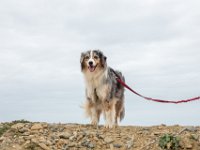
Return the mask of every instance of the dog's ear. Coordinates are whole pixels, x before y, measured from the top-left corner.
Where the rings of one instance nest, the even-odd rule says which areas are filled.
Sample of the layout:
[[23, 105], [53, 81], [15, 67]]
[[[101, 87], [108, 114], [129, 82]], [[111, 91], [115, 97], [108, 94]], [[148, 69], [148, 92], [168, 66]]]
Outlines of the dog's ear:
[[107, 62], [107, 57], [105, 56], [104, 55], [101, 51], [100, 53], [101, 57], [101, 63], [102, 67], [104, 67], [108, 64], [107, 63], [106, 60]]
[[84, 62], [85, 53], [81, 53], [80, 61], [81, 65], [81, 70], [83, 70], [84, 66], [83, 60]]

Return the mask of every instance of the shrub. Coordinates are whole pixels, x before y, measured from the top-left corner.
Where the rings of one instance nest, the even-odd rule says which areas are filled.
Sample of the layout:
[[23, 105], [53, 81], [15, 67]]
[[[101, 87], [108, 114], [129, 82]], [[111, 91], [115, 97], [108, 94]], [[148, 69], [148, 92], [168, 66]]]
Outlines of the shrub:
[[167, 134], [163, 135], [165, 136], [160, 137], [159, 144], [159, 145], [162, 149], [171, 150], [178, 150], [180, 146], [179, 143], [180, 140], [179, 137], [177, 137]]
[[10, 129], [10, 125], [8, 124], [1, 124], [0, 129], [0, 137], [8, 130]]

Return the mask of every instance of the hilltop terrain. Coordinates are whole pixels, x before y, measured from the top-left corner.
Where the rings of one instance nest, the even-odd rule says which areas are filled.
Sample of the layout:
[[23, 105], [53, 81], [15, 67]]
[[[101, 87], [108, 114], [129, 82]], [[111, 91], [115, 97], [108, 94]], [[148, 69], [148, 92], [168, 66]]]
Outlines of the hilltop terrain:
[[177, 125], [171, 126], [161, 125], [148, 127], [134, 126], [120, 126], [113, 129], [106, 129], [102, 126], [96, 127], [90, 125], [74, 124], [61, 124], [35, 123], [22, 120], [23, 121], [16, 121], [9, 123], [0, 123], [0, 150], [80, 150], [88, 150], [92, 149], [97, 150], [124, 150], [128, 149], [132, 150], [151, 150], [174, 149], [181, 149], [196, 150], [200, 150], [200, 127], [188, 126], [181, 126]]

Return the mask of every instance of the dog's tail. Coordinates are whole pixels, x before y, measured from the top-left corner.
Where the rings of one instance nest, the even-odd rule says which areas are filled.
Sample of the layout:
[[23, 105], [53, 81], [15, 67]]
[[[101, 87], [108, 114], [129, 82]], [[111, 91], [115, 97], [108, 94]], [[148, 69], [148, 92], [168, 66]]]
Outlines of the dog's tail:
[[125, 108], [123, 107], [119, 115], [119, 119], [121, 122], [124, 118], [125, 114]]
[[120, 120], [121, 122], [124, 118], [125, 114], [125, 108], [123, 106], [123, 109], [120, 113]]
[[88, 118], [90, 117], [92, 113], [90, 108], [92, 107], [90, 103], [88, 103], [90, 102], [86, 100], [85, 103], [83, 103], [80, 107], [84, 109], [85, 110], [84, 115], [87, 119]]

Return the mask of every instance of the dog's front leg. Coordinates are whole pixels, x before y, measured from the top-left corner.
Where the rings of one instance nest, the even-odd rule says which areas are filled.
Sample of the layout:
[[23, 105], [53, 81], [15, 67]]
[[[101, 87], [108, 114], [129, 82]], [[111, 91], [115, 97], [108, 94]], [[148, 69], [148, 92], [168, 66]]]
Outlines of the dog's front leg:
[[105, 128], [113, 128], [115, 125], [115, 118], [116, 114], [115, 107], [115, 101], [113, 100], [109, 101], [111, 100], [105, 100], [103, 105], [105, 106], [103, 106], [104, 108], [105, 125]]
[[91, 124], [94, 125], [98, 125], [100, 117], [101, 111], [101, 107], [100, 105], [102, 104], [99, 104], [98, 98], [96, 94], [96, 93], [95, 89], [94, 91], [91, 92], [91, 90], [89, 94], [87, 91], [87, 97], [88, 95], [87, 102], [87, 106], [88, 106], [86, 110], [86, 111], [91, 120]]
[[98, 110], [96, 106], [95, 106], [91, 108], [91, 115], [92, 113], [91, 118], [91, 124], [96, 126], [97, 124], [98, 126], [100, 116], [100, 112], [101, 114], [100, 110]]
[[101, 112], [100, 108], [99, 110], [98, 108], [94, 102], [92, 102], [90, 98], [88, 98], [85, 103], [84, 108], [85, 108], [85, 112], [86, 116], [90, 118], [92, 126], [93, 125], [98, 125], [99, 120]]

